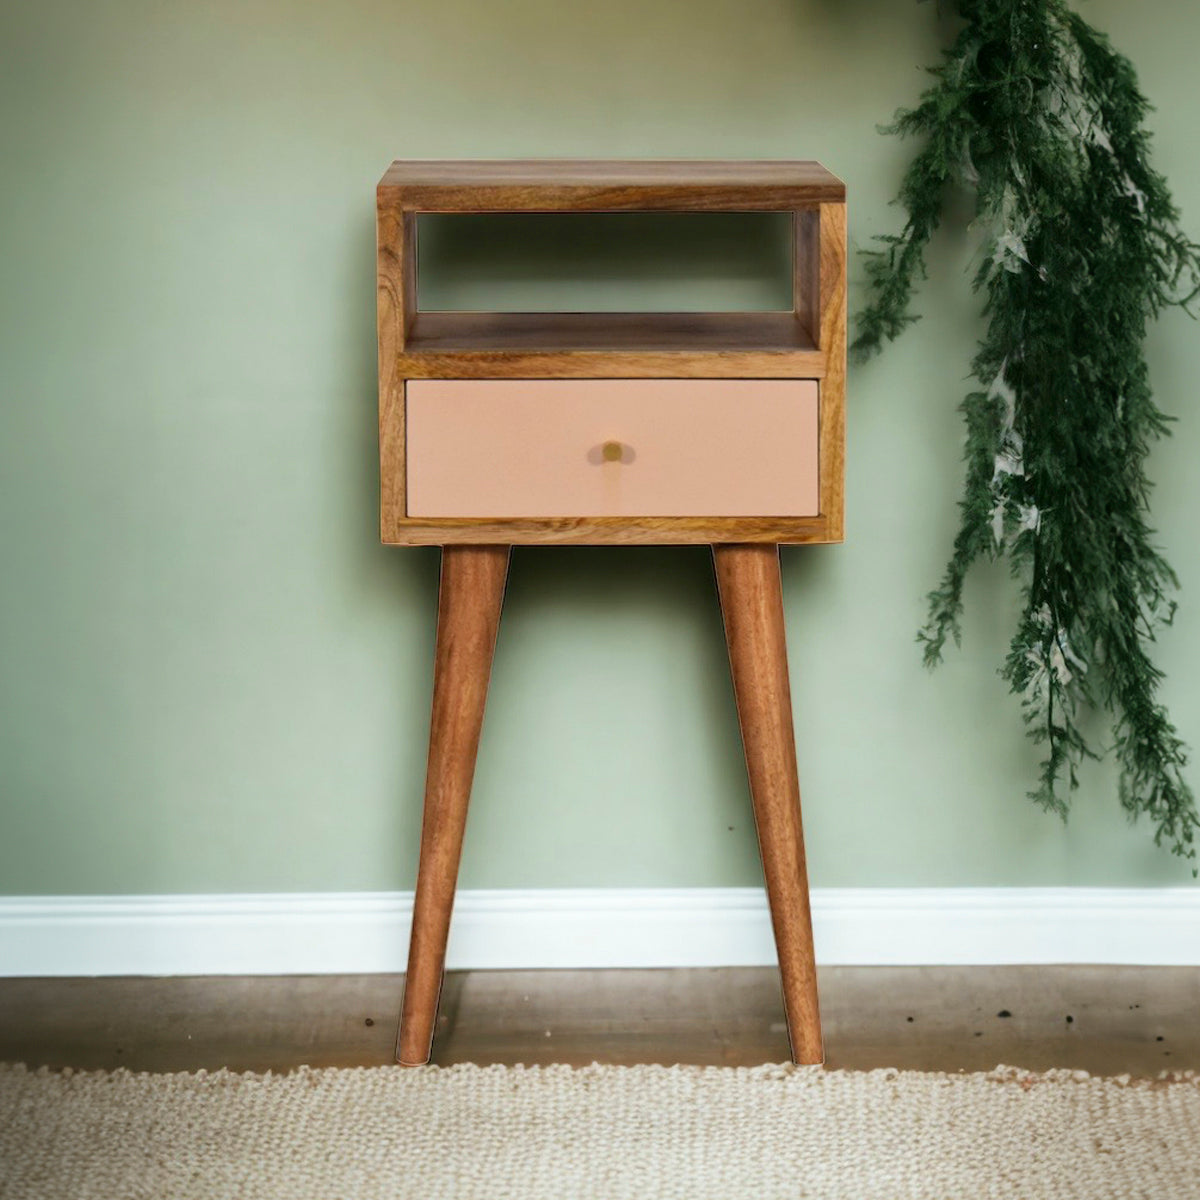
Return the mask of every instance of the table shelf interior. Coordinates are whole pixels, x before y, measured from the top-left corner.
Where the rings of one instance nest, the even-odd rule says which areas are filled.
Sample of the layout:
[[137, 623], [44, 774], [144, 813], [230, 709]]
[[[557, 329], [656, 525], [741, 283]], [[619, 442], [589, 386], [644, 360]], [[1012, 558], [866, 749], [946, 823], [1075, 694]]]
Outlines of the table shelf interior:
[[792, 311], [655, 313], [637, 312], [561, 312], [557, 313], [421, 311], [416, 313], [404, 348], [410, 354], [464, 351], [552, 351], [575, 350], [656, 351], [756, 350], [815, 351], [811, 336]]

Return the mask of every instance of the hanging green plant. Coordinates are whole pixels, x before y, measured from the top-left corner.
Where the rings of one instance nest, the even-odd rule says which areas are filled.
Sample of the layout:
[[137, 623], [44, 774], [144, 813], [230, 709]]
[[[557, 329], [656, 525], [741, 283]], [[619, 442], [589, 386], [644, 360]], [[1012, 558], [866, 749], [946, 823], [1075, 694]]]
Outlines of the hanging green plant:
[[1145, 813], [1175, 854], [1196, 860], [1197, 806], [1182, 773], [1188, 754], [1156, 692], [1162, 675], [1147, 651], [1158, 627], [1173, 618], [1176, 575], [1152, 541], [1145, 458], [1169, 420], [1153, 403], [1144, 351], [1147, 321], [1167, 305], [1185, 303], [1200, 291], [1200, 248], [1183, 234], [1165, 180], [1149, 166], [1148, 108], [1131, 64], [1061, 0], [958, 0], [963, 26], [917, 108], [900, 112], [887, 132], [926, 139], [904, 177], [899, 199], [909, 216], [903, 231], [866, 256], [870, 301], [858, 317], [855, 353], [866, 358], [916, 319], [910, 309], [914, 286], [924, 275], [924, 249], [939, 224], [947, 184], [969, 189], [987, 240], [973, 286], [982, 296], [986, 330], [971, 367], [976, 387], [964, 398], [966, 476], [959, 529], [945, 577], [931, 596], [928, 623], [919, 635], [927, 665], [939, 663], [948, 637], [959, 640], [964, 579], [976, 559], [1006, 557], [1022, 589], [1022, 610], [1001, 673], [1021, 700], [1029, 732], [1045, 749], [1034, 801], [1065, 816], [1082, 759], [1099, 755], [1078, 722], [1083, 708], [1100, 705], [1112, 715], [1122, 804], [1132, 817]]

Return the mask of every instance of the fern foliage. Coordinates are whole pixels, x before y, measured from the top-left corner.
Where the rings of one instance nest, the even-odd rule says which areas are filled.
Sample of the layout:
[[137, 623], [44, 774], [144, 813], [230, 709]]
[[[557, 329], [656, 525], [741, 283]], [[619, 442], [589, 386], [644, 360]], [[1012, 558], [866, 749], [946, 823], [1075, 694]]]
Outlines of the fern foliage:
[[1149, 518], [1148, 450], [1169, 424], [1152, 397], [1144, 351], [1147, 323], [1168, 305], [1186, 303], [1200, 291], [1200, 248], [1184, 235], [1165, 180], [1149, 165], [1148, 107], [1131, 64], [1062, 0], [958, 0], [962, 26], [917, 107], [899, 113], [888, 132], [920, 139], [898, 196], [908, 222], [865, 257], [870, 300], [857, 319], [855, 355], [866, 358], [914, 322], [911, 304], [950, 184], [970, 191], [987, 241], [973, 282], [986, 321], [972, 364], [973, 387], [962, 403], [966, 427], [965, 476], [960, 525], [944, 577], [931, 595], [928, 622], [919, 635], [927, 665], [939, 663], [948, 639], [959, 640], [965, 576], [976, 559], [1005, 558], [1021, 586], [1022, 607], [1001, 672], [1020, 699], [1029, 732], [1044, 748], [1033, 800], [1065, 817], [1083, 759], [1101, 754], [1080, 726], [1084, 709], [1099, 707], [1111, 714], [1121, 802], [1132, 817], [1144, 814], [1175, 854], [1196, 860], [1197, 807], [1183, 773], [1188, 753], [1157, 694], [1162, 675], [1149, 650], [1158, 629], [1172, 618], [1177, 578], [1155, 544]]

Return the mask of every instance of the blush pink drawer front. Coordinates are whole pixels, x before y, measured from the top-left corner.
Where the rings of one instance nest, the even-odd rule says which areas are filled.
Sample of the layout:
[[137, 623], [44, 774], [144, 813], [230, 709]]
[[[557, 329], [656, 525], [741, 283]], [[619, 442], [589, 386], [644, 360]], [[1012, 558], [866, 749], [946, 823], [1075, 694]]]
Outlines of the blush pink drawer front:
[[801, 516], [818, 515], [818, 384], [812, 380], [412, 380], [406, 384], [407, 512], [412, 517]]

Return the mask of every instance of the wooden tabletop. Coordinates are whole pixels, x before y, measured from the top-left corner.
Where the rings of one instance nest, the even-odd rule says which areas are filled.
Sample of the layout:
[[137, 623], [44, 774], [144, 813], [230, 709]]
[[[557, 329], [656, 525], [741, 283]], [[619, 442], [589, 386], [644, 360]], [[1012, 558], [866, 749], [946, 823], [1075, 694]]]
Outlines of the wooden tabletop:
[[379, 202], [412, 211], [431, 212], [641, 210], [654, 209], [721, 210], [784, 210], [845, 199], [845, 184], [817, 162], [789, 160], [687, 160], [510, 159], [506, 160], [396, 160], [384, 175], [378, 187]]

